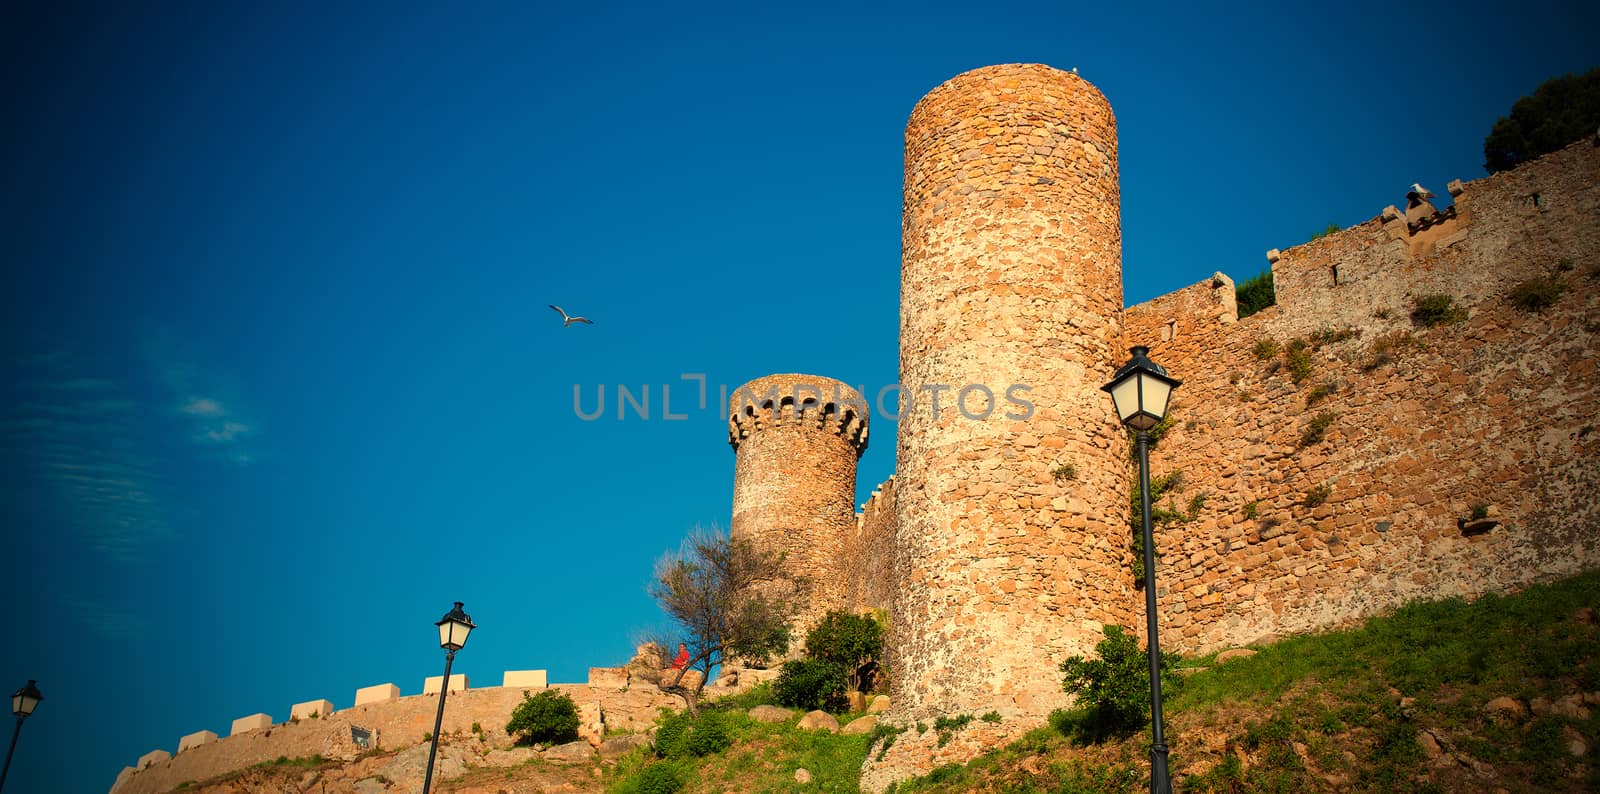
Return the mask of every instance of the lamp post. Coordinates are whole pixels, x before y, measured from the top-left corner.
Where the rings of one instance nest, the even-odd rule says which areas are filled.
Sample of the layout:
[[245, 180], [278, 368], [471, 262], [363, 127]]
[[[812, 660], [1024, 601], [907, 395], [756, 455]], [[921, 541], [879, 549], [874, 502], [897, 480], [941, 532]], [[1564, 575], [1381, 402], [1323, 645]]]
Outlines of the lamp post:
[[36, 681], [30, 679], [26, 685], [12, 694], [12, 711], [17, 718], [3, 768], [0, 768], [0, 790], [3, 790], [4, 784], [9, 771], [9, 767], [23, 722], [34, 710], [37, 705], [43, 698], [36, 686]]
[[1136, 346], [1131, 349], [1132, 357], [1102, 389], [1111, 394], [1120, 423], [1136, 432], [1141, 502], [1144, 573], [1153, 734], [1151, 753], [1151, 794], [1170, 794], [1171, 788], [1167, 762], [1168, 749], [1164, 742], [1160, 681], [1160, 651], [1156, 612], [1156, 597], [1153, 531], [1149, 466], [1149, 431], [1166, 417], [1171, 392], [1182, 383], [1168, 376], [1167, 372], [1148, 358], [1149, 347]]
[[442, 681], [436, 718], [422, 790], [423, 794], [428, 794], [431, 784], [431, 779], [442, 723], [446, 696], [450, 685], [450, 672], [454, 656], [464, 645], [470, 633], [476, 626], [462, 608], [464, 602], [454, 602], [454, 608], [435, 624], [439, 628], [440, 644], [447, 652], [444, 676]]

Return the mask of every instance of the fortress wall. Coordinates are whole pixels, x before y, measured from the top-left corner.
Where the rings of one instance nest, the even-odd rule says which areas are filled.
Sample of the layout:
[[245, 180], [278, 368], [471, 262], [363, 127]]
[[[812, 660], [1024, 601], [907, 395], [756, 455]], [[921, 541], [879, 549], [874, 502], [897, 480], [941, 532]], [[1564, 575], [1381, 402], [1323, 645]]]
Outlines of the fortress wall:
[[[123, 774], [112, 790], [117, 794], [157, 794], [175, 789], [182, 783], [200, 781], [284, 756], [291, 758], [319, 755], [332, 759], [352, 759], [362, 751], [351, 738], [352, 726], [372, 731], [377, 746], [387, 751], [417, 745], [432, 731], [438, 705], [437, 695], [417, 695], [352, 707], [324, 716], [254, 730], [185, 749], [169, 759], [156, 762], [147, 768]], [[488, 746], [505, 746], [510, 740], [503, 728], [528, 688], [497, 687], [449, 693], [442, 729], [444, 734], [470, 736], [473, 724], [478, 723]], [[575, 684], [560, 684], [550, 687], [567, 693], [578, 705], [599, 704], [608, 729], [646, 730], [652, 725], [660, 707], [678, 708], [682, 701], [651, 687], [635, 687], [626, 691]]]
[[[1170, 505], [1182, 511], [1195, 494], [1207, 495], [1196, 519], [1158, 528], [1158, 579], [1164, 642], [1190, 652], [1345, 624], [1418, 598], [1500, 591], [1600, 566], [1600, 467], [1593, 465], [1600, 441], [1600, 150], [1584, 142], [1511, 172], [1470, 183], [1458, 198], [1457, 240], [1413, 256], [1408, 243], [1391, 239], [1378, 219], [1285, 252], [1273, 268], [1281, 304], [1209, 334], [1187, 334], [1181, 329], [1210, 312], [1192, 308], [1209, 281], [1127, 310], [1128, 343], [1150, 344], [1153, 358], [1185, 383], [1174, 396], [1175, 427], [1153, 453], [1153, 474], [1182, 470], [1187, 484]], [[1551, 274], [1558, 259], [1571, 258], [1573, 269], [1557, 274], [1569, 287], [1556, 306], [1535, 315], [1513, 307], [1505, 294], [1525, 279]], [[1406, 294], [1450, 293], [1471, 312], [1464, 324], [1413, 329]], [[1296, 385], [1283, 366], [1282, 347], [1318, 328], [1356, 334], [1315, 347], [1311, 377]], [[1465, 533], [1460, 523], [1478, 502], [1496, 506], [1500, 524], [1482, 534]], [[1300, 447], [1308, 423], [1325, 410], [1335, 415], [1322, 442]], [[1274, 338], [1281, 350], [1270, 361], [1257, 358], [1253, 348], [1261, 337]], [[1408, 337], [1416, 344], [1403, 344], [1379, 364], [1380, 338]], [[1325, 503], [1308, 507], [1305, 495], [1319, 486], [1329, 489]], [[1315, 283], [1335, 263], [1341, 284]], [[1309, 406], [1313, 390], [1327, 384], [1335, 391]], [[1537, 187], [1544, 210], [1534, 209], [1527, 195]], [[1162, 330], [1174, 318], [1180, 332], [1164, 340]]]
[[[842, 382], [818, 376], [788, 374], [767, 376], [744, 384], [731, 396], [729, 410], [729, 441], [736, 455], [731, 538], [749, 540], [762, 550], [784, 554], [786, 571], [801, 582], [800, 609], [795, 621], [795, 636], [800, 639], [828, 610], [848, 608], [850, 599], [844, 569], [845, 549], [856, 530], [854, 507], [857, 461], [867, 445], [868, 411], [858, 392]], [[772, 593], [773, 597], [790, 598], [790, 594]]]
[[852, 610], [889, 610], [895, 589], [893, 552], [894, 546], [895, 477], [891, 476], [874, 491], [857, 516], [857, 526], [841, 562], [849, 588], [849, 603]]

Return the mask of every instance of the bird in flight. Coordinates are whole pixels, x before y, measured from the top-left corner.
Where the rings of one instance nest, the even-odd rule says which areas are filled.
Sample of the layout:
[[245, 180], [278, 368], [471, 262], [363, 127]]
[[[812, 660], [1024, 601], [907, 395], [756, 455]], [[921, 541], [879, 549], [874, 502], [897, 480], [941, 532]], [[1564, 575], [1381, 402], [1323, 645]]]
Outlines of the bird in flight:
[[569, 316], [561, 307], [554, 305], [550, 305], [549, 307], [559, 313], [562, 317], [564, 321], [563, 327], [567, 327], [574, 323], [593, 324], [593, 321], [581, 316]]

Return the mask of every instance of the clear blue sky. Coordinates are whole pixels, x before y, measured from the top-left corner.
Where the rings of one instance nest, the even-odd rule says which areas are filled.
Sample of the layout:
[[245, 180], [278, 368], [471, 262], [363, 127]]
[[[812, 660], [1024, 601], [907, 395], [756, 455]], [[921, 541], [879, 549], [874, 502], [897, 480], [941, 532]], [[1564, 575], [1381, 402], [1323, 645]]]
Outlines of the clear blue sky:
[[[0, 688], [36, 678], [47, 699], [24, 729], [7, 792], [102, 791], [140, 754], [259, 710], [285, 720], [290, 703], [325, 697], [347, 708], [357, 687], [391, 681], [413, 694], [444, 662], [431, 623], [459, 599], [482, 626], [456, 664], [477, 683], [497, 685], [502, 669], [548, 668], [554, 681], [582, 681], [588, 666], [625, 662], [638, 635], [662, 620], [644, 591], [653, 561], [696, 525], [728, 524], [733, 460], [718, 411], [695, 409], [682, 373], [705, 373], [713, 389], [777, 371], [824, 373], [874, 390], [895, 380], [903, 124], [916, 100], [942, 81], [969, 68], [1015, 61], [1075, 67], [1109, 97], [1119, 118], [1126, 297], [1133, 304], [1223, 271], [1240, 280], [1265, 268], [1264, 251], [1372, 217], [1418, 180], [1441, 193], [1448, 179], [1481, 177], [1481, 141], [1495, 118], [1547, 77], [1593, 67], [1597, 7], [1407, 3], [1302, 11], [1285, 4], [1223, 14], [1137, 4], [852, 4], [607, 5], [291, 5], [149, 4], [3, 12], [6, 183], [0, 237], [6, 277], [0, 418], [6, 604], [14, 624], [0, 653]], [[893, 471], [894, 425], [877, 420], [860, 471], [861, 497]], [[652, 388], [652, 421], [615, 419], [615, 385]], [[572, 408], [572, 385], [608, 385], [608, 418], [581, 422]], [[595, 318], [595, 326], [562, 330], [549, 302]], [[660, 419], [660, 384], [672, 382], [680, 422]]]

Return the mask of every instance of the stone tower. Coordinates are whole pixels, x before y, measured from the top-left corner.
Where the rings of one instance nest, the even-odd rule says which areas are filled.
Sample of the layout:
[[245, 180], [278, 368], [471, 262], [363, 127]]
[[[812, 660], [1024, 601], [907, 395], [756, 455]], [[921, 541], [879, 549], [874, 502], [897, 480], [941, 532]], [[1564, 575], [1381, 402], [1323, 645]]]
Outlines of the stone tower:
[[805, 581], [796, 623], [796, 646], [810, 626], [829, 610], [849, 608], [848, 587], [840, 567], [842, 552], [856, 525], [854, 508], [857, 462], [867, 445], [869, 416], [858, 390], [830, 378], [797, 374], [779, 374], [753, 380], [733, 392], [729, 408], [729, 442], [736, 456], [731, 538], [750, 540], [757, 548], [784, 554], [787, 572]]
[[1066, 703], [1056, 665], [1067, 655], [1091, 652], [1106, 622], [1127, 622], [1135, 599], [1128, 567], [1126, 449], [1109, 402], [1099, 389], [1120, 362], [1122, 292], [1117, 141], [1113, 111], [1103, 94], [1077, 75], [1040, 65], [1003, 65], [966, 72], [937, 87], [915, 106], [906, 129], [899, 379], [907, 399], [899, 419], [896, 578], [891, 658], [894, 720], [901, 724], [957, 713], [1041, 716]]

